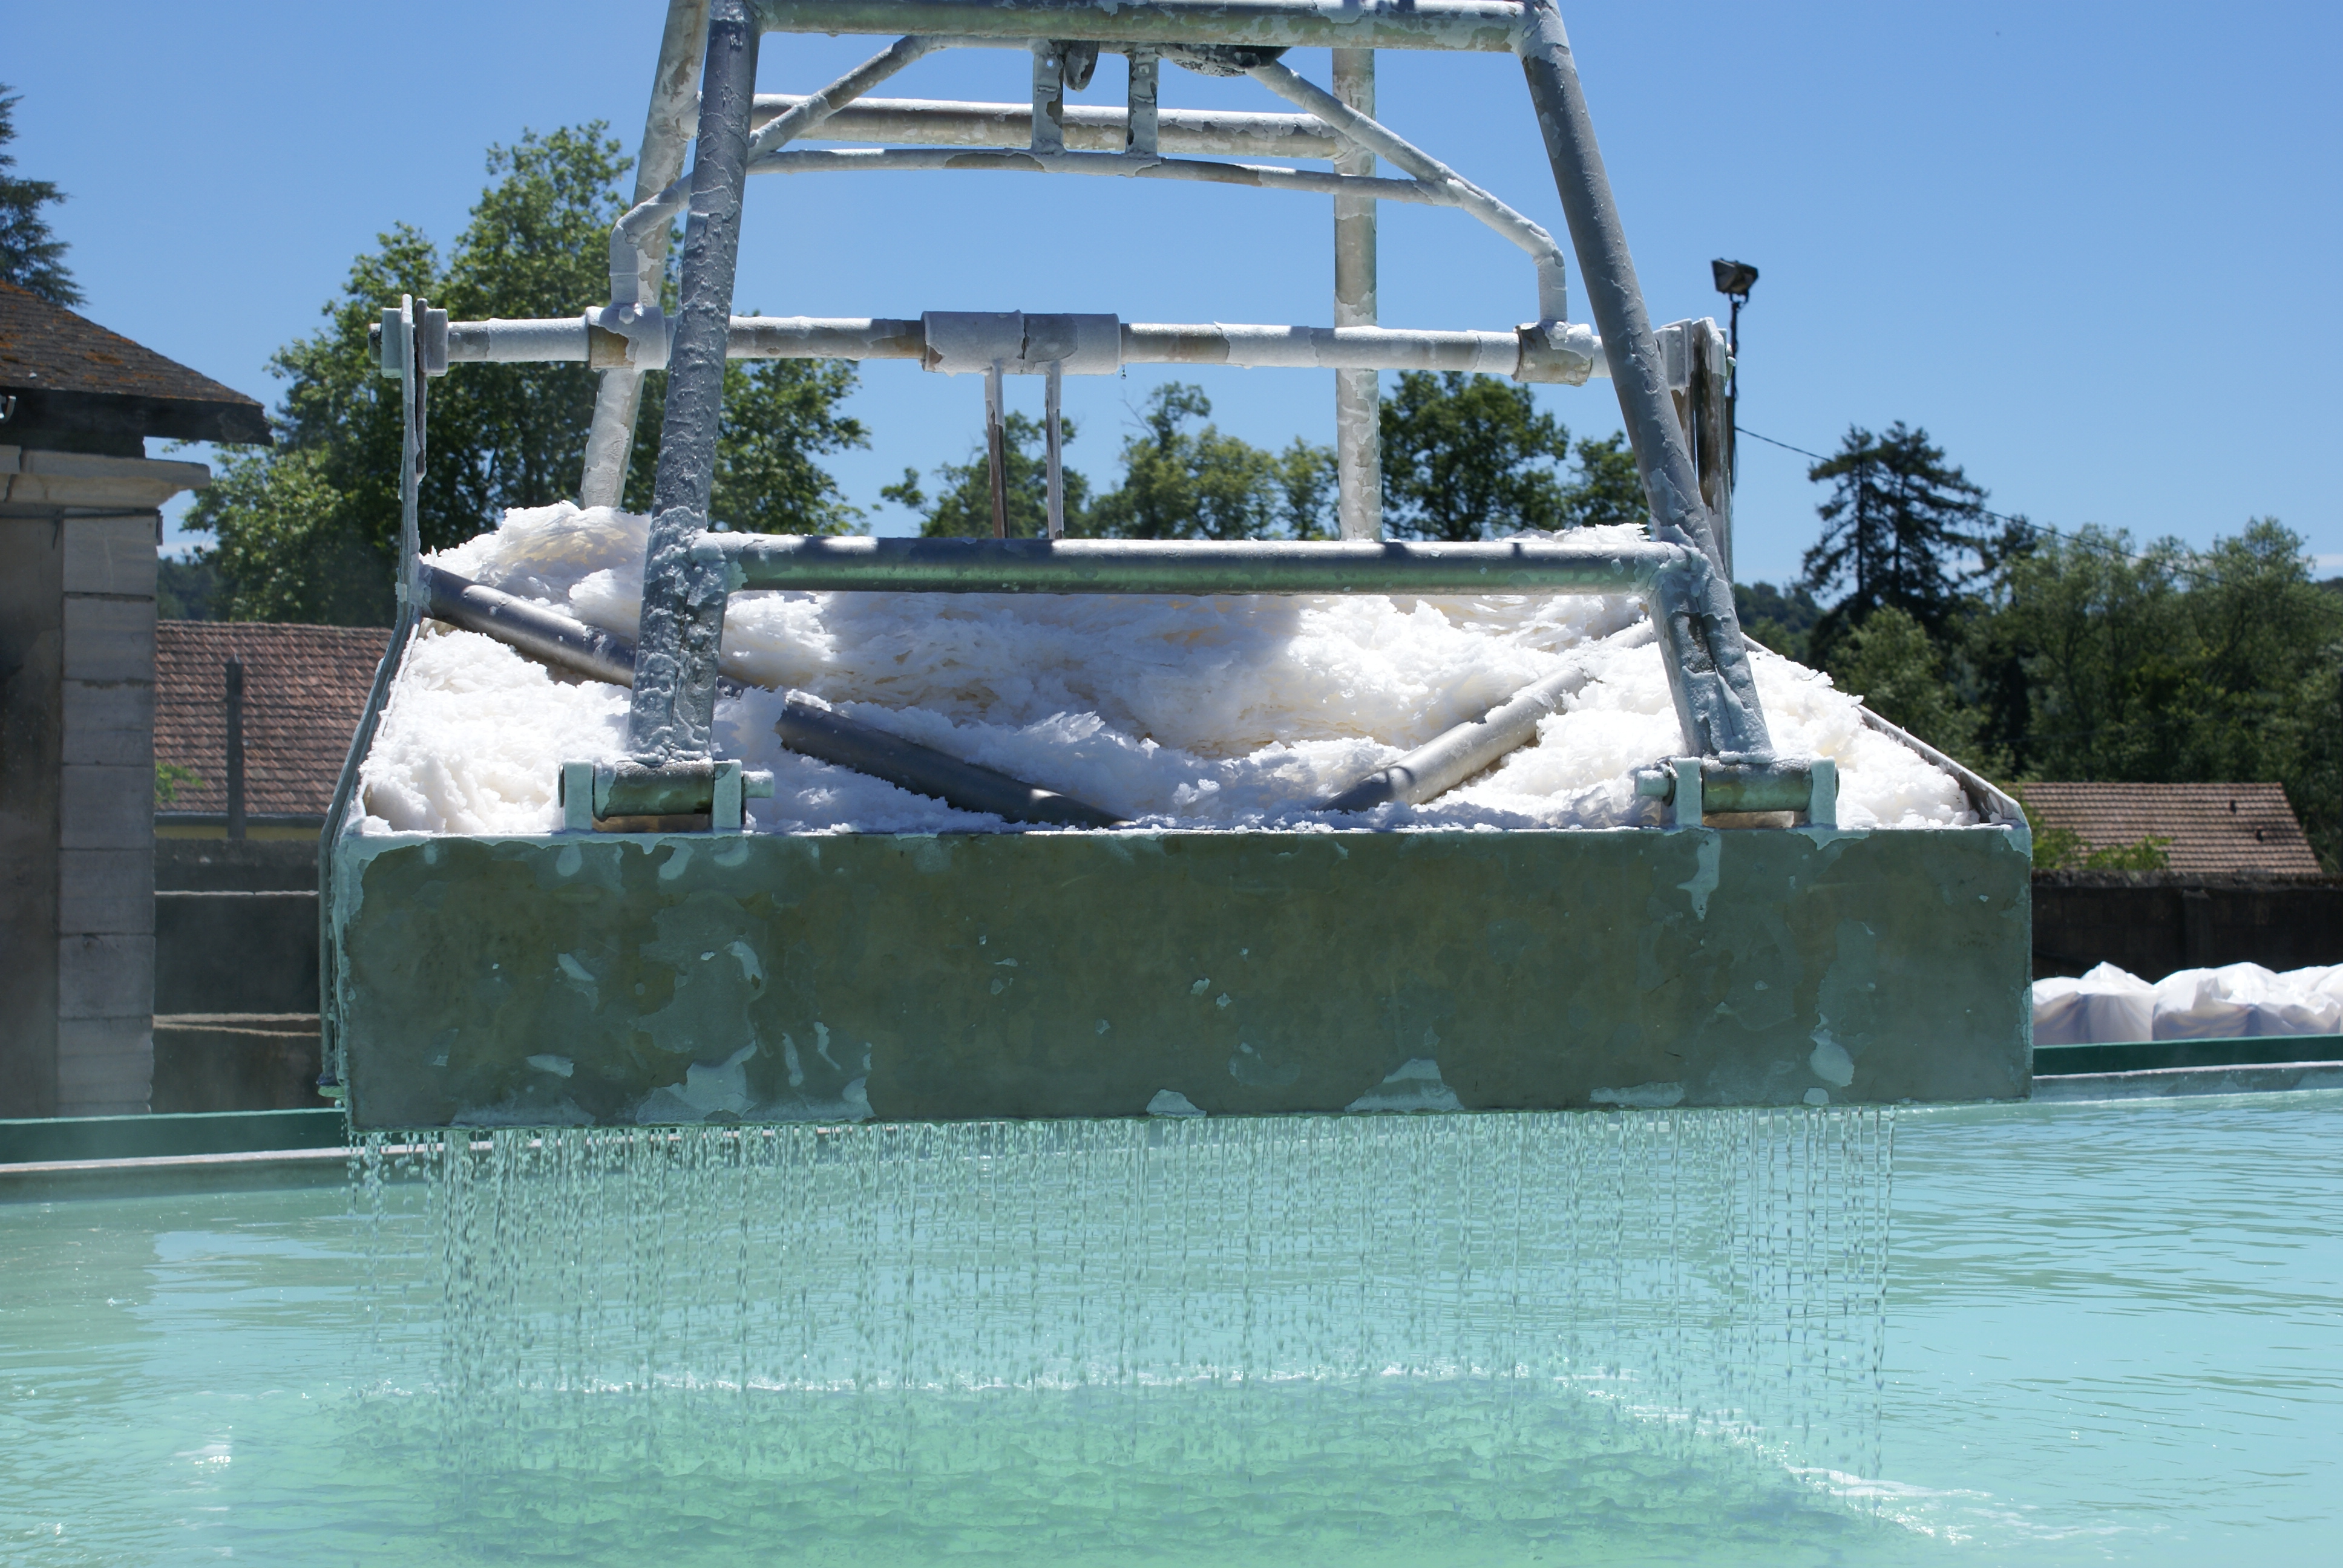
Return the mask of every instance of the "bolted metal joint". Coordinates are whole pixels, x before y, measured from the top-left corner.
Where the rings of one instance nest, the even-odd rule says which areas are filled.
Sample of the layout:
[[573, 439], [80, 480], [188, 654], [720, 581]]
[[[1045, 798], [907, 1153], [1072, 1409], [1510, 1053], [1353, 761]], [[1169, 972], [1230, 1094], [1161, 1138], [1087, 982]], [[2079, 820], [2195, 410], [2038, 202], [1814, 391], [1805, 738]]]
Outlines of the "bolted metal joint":
[[[403, 326], [398, 307], [385, 307], [380, 319], [368, 325], [368, 351], [383, 377], [399, 379], [406, 367], [407, 334]], [[444, 309], [427, 308], [417, 312], [415, 337], [418, 339], [423, 367], [426, 377], [446, 376], [449, 364], [449, 313]]]
[[1603, 363], [1603, 344], [1591, 327], [1549, 320], [1518, 326], [1519, 359], [1513, 378], [1520, 382], [1582, 386], [1597, 374], [1608, 373]]
[[1706, 817], [1721, 814], [1788, 813], [1802, 817], [1809, 827], [1834, 828], [1837, 825], [1837, 779], [1835, 761], [1826, 758], [1758, 760], [1726, 757], [1680, 757], [1637, 771], [1634, 778], [1636, 795], [1669, 805], [1674, 827], [1698, 827]]
[[610, 763], [568, 762], [562, 766], [557, 792], [568, 830], [618, 832], [709, 830], [737, 833], [746, 829], [745, 799], [771, 799], [775, 785], [770, 772], [745, 770], [739, 760], [689, 758], [651, 764], [631, 759]]

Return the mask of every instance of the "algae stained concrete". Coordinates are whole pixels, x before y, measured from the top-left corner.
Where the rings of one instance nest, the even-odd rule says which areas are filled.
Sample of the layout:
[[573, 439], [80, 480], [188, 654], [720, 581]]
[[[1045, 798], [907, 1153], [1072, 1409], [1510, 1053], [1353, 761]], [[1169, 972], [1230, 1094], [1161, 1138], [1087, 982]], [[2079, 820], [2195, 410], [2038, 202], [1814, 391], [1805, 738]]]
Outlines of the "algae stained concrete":
[[1989, 829], [1915, 831], [1714, 829], [1545, 832], [680, 836], [344, 839], [336, 924], [344, 956], [337, 997], [357, 1126], [1019, 1118], [1162, 1114], [1959, 1101], [2022, 1097], [2028, 1089], [2028, 859], [2014, 834]]

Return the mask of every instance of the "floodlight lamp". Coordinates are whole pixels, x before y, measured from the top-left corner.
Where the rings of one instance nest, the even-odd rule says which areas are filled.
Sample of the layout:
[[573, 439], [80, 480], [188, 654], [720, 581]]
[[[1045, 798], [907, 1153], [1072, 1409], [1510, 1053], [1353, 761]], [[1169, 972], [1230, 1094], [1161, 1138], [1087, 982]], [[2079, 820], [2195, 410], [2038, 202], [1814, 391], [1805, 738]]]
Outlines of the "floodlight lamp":
[[1717, 292], [1745, 302], [1759, 276], [1758, 268], [1744, 262], [1718, 258], [1711, 261], [1715, 286]]

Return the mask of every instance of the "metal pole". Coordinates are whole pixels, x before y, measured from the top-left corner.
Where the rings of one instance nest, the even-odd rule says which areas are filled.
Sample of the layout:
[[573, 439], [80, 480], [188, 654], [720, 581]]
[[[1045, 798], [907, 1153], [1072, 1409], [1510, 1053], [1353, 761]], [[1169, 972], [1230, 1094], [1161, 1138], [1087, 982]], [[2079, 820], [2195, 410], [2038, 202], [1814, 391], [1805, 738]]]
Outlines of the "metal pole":
[[1061, 397], [1062, 361], [1051, 361], [1046, 376], [1046, 407], [1047, 534], [1051, 539], [1063, 538], [1065, 531], [1064, 490], [1062, 474]]
[[246, 836], [245, 749], [244, 743], [244, 667], [240, 658], [230, 656], [225, 665], [226, 836], [230, 840], [243, 840]]
[[1065, 151], [1063, 125], [1064, 90], [1061, 56], [1055, 43], [1037, 39], [1032, 45], [1031, 146], [1035, 153], [1060, 153]]
[[[1343, 538], [1377, 539], [1383, 537], [1379, 373], [1373, 369], [1343, 369], [1335, 371], [1339, 534]], [[1371, 196], [1338, 196], [1334, 198], [1334, 327], [1374, 327], [1377, 322], [1376, 204]], [[1374, 55], [1371, 50], [1333, 50], [1333, 92], [1343, 104], [1371, 117], [1375, 112]], [[1341, 176], [1372, 177], [1376, 174], [1374, 152], [1346, 142], [1336, 153], [1333, 170]]]
[[1555, 0], [1524, 0], [1523, 25], [1517, 45], [1589, 300], [1651, 506], [1654, 532], [1663, 540], [1696, 547], [1715, 566], [1695, 598], [1663, 583], [1651, 606], [1654, 620], [1664, 622], [1662, 644], [1678, 715], [1688, 741], [1696, 740], [1703, 754], [1770, 755], [1772, 747], [1732, 598], [1732, 587], [1700, 497], [1696, 472], [1674, 411], [1673, 401]]
[[1153, 156], [1158, 154], [1160, 143], [1159, 97], [1160, 55], [1153, 50], [1134, 49], [1128, 57], [1129, 73], [1125, 153], [1136, 156]]
[[641, 759], [709, 755], [719, 656], [728, 588], [723, 566], [691, 548], [706, 527], [718, 441], [759, 35], [744, 0], [712, 0], [682, 273], [680, 313], [675, 333], [643, 579], [644, 590], [629, 731], [629, 750]]
[[[670, 0], [637, 169], [633, 200], [638, 205], [660, 192], [679, 176], [689, 135], [696, 69], [702, 55], [709, 0]], [[642, 372], [617, 368], [601, 373], [588, 437], [579, 495], [581, 506], [618, 506], [621, 501], [639, 411]], [[668, 243], [667, 225], [662, 224], [638, 246], [638, 298], [657, 302]]]
[[987, 447], [989, 484], [994, 538], [1007, 538], [1007, 508], [1002, 367], [996, 359], [987, 370], [985, 383], [985, 436]]

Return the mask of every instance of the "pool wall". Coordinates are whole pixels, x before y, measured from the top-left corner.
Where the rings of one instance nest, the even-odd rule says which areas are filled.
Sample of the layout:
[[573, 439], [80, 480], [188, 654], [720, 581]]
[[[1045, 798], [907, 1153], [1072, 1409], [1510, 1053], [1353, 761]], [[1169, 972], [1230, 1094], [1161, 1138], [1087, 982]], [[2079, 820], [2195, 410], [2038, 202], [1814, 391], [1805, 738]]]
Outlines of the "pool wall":
[[664, 1123], [740, 1121], [940, 1121], [1062, 1117], [2007, 1100], [2028, 1092], [2029, 862], [2021, 831], [1991, 828], [1925, 830], [1760, 829], [752, 836], [563, 834], [535, 838], [343, 837], [336, 850], [334, 1010], [354, 1127]]

